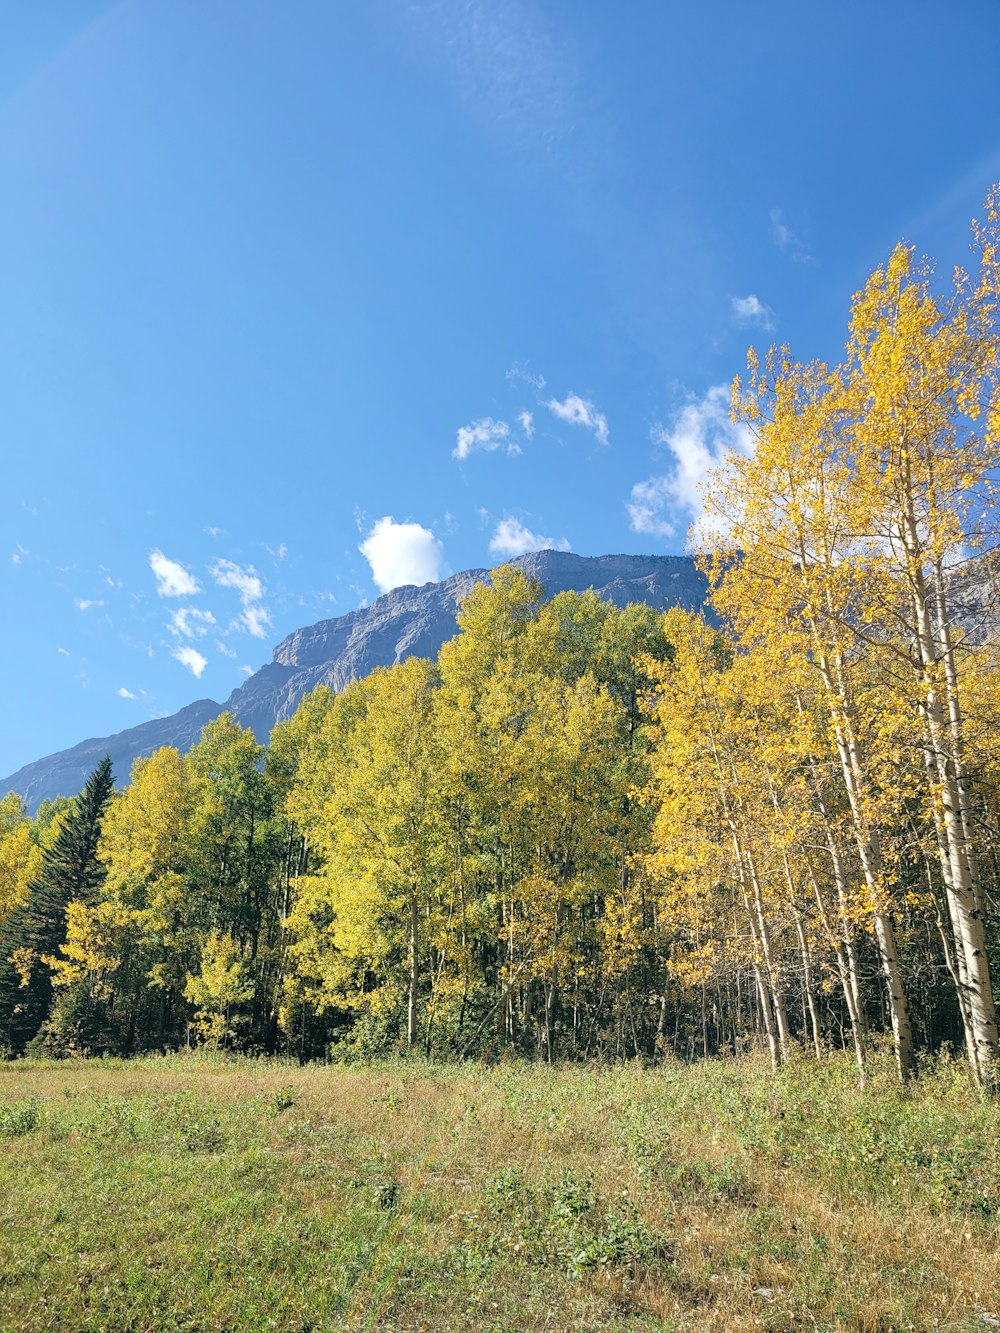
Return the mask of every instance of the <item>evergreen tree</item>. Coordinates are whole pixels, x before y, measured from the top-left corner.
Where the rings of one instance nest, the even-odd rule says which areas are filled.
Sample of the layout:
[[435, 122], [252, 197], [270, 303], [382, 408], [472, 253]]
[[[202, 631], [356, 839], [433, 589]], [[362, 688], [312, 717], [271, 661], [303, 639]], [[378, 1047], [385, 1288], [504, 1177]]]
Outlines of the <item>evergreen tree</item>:
[[0, 937], [0, 1044], [19, 1054], [44, 1023], [52, 1002], [52, 973], [47, 959], [56, 954], [65, 936], [67, 904], [76, 900], [90, 906], [106, 872], [96, 853], [102, 818], [114, 787], [110, 758], [104, 756], [66, 816], [51, 846], [45, 851], [40, 873], [29, 889], [27, 900], [13, 912]]

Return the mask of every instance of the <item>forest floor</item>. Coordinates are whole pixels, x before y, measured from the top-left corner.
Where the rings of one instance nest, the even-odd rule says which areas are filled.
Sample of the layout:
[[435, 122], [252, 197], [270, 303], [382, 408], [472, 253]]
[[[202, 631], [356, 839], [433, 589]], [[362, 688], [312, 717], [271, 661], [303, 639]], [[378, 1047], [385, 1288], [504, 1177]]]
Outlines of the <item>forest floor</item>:
[[187, 1055], [153, 1060], [0, 1064], [0, 1328], [7, 1330], [290, 1330], [497, 1330], [981, 1330], [1000, 1326], [1000, 1107], [970, 1092], [960, 1064], [933, 1063], [909, 1098], [894, 1089], [888, 1067], [859, 1095], [847, 1060], [796, 1061], [776, 1078], [758, 1060], [617, 1068], [399, 1064], [321, 1067]]

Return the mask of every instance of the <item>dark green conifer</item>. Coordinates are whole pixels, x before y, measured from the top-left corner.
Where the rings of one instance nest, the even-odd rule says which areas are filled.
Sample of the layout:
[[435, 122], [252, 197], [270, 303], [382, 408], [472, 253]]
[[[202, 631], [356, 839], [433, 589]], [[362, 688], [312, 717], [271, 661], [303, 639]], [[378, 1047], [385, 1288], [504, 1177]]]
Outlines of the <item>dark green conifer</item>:
[[[18, 1055], [38, 1032], [49, 1013], [53, 992], [51, 969], [42, 959], [56, 954], [65, 938], [67, 905], [76, 899], [90, 905], [106, 873], [96, 854], [102, 819], [113, 789], [111, 762], [107, 754], [90, 776], [50, 849], [46, 850], [41, 871], [29, 890], [27, 900], [13, 912], [0, 938], [0, 1047]], [[13, 961], [15, 954], [23, 961], [20, 968]]]

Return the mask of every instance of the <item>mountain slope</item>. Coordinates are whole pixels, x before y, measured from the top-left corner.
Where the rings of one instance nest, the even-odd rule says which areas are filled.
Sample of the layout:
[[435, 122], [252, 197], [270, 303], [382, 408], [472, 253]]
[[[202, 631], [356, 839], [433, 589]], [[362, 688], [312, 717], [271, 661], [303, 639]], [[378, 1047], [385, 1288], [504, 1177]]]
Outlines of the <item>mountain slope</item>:
[[[203, 726], [226, 709], [265, 742], [274, 724], [292, 715], [304, 693], [322, 684], [338, 691], [378, 666], [391, 665], [413, 655], [434, 657], [442, 643], [456, 633], [458, 608], [476, 583], [491, 577], [485, 568], [459, 572], [439, 583], [395, 588], [368, 607], [294, 631], [274, 649], [273, 660], [235, 689], [223, 706], [207, 699], [193, 703], [170, 717], [156, 719], [105, 738], [95, 738], [29, 764], [0, 782], [0, 792], [18, 791], [33, 811], [44, 798], [77, 792], [104, 753], [110, 753], [118, 783], [126, 781], [133, 759], [168, 744], [184, 751], [196, 742]], [[563, 591], [593, 590], [619, 607], [635, 601], [662, 608], [677, 605], [700, 610], [706, 597], [706, 582], [689, 557], [614, 555], [589, 558], [551, 550], [524, 555], [513, 562], [541, 581], [549, 597]]]

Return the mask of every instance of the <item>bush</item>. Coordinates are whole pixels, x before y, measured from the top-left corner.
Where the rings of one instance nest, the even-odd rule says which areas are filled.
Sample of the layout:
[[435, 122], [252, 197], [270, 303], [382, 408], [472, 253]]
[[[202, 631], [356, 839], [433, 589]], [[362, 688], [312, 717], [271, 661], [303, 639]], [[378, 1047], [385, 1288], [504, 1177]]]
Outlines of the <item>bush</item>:
[[100, 988], [89, 981], [84, 981], [70, 987], [59, 995], [48, 1018], [38, 1033], [27, 1045], [26, 1053], [33, 1057], [64, 1058], [106, 1054], [117, 1049], [119, 1036], [115, 1019]]

